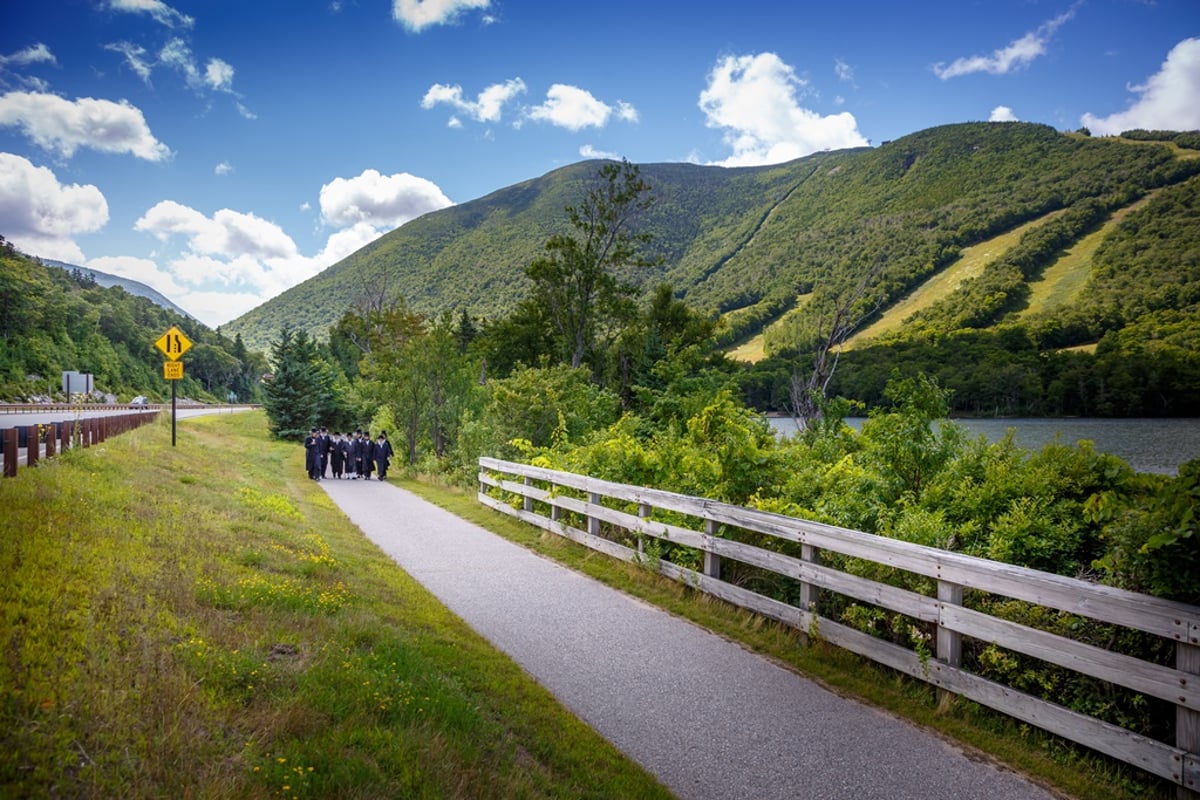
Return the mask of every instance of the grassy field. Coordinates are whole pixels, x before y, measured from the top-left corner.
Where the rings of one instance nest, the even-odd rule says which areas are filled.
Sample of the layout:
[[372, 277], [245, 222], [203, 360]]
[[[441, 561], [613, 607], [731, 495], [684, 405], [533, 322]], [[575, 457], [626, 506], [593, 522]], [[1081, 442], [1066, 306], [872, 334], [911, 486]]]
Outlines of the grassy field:
[[1132, 204], [1117, 211], [1097, 230], [1081, 239], [1053, 264], [1048, 267], [1038, 279], [1029, 282], [1030, 295], [1027, 307], [1020, 316], [1031, 316], [1069, 304], [1077, 300], [1091, 273], [1092, 261], [1096, 251], [1105, 238], [1131, 213], [1146, 204], [1157, 195], [1159, 191], [1154, 191]]
[[[3, 699], [0, 796], [153, 797], [655, 798], [670, 794], [566, 711], [510, 661], [474, 634], [362, 536], [303, 473], [299, 446], [269, 441], [261, 413], [193, 419], [180, 424], [178, 448], [170, 448], [169, 425], [151, 425], [0, 482], [0, 566], [6, 577], [0, 638]], [[826, 645], [804, 646], [792, 630], [488, 510], [469, 491], [405, 479], [405, 488], [532, 550], [712, 630], [844, 694], [866, 701], [1010, 765], [1068, 796], [1088, 800], [1174, 797], [1169, 787], [967, 702], [940, 703], [931, 688]]]
[[171, 448], [169, 424], [154, 424], [0, 481], [0, 563], [5, 587], [0, 626], [0, 688], [3, 692], [0, 797], [360, 798], [669, 797], [668, 792], [567, 711], [507, 658], [478, 637], [363, 537], [304, 474], [299, 446], [269, 441], [262, 413], [197, 418], [179, 424], [178, 447]]

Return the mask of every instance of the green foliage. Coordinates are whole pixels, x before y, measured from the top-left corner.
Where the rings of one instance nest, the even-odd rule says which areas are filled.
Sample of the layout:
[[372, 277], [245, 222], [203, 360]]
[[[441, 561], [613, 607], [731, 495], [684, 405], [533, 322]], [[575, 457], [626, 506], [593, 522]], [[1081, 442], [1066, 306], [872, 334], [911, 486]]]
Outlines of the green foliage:
[[485, 388], [486, 398], [478, 424], [486, 433], [485, 445], [476, 455], [486, 454], [504, 458], [516, 457], [526, 447], [543, 448], [568, 445], [579, 441], [588, 433], [605, 427], [617, 419], [620, 405], [615, 395], [594, 385], [586, 371], [562, 365], [518, 368], [507, 378], [490, 380]]
[[622, 323], [633, 315], [629, 298], [636, 290], [617, 276], [620, 270], [654, 264], [639, 253], [651, 236], [636, 229], [638, 221], [653, 204], [650, 186], [641, 179], [639, 167], [622, 160], [620, 165], [610, 163], [602, 165], [580, 204], [568, 206], [566, 210], [573, 233], [552, 235], [546, 242], [544, 254], [530, 263], [525, 272], [533, 285], [532, 298], [546, 309], [562, 350], [561, 357], [574, 368], [581, 367], [585, 357], [593, 355], [598, 338], [614, 338]]
[[13, 250], [0, 238], [0, 390], [0, 397], [11, 400], [49, 396], [61, 391], [59, 377], [63, 371], [73, 370], [93, 374], [97, 391], [128, 399], [138, 394], [158, 399], [170, 393], [162, 375], [162, 357], [152, 345], [169, 327], [178, 326], [195, 344], [184, 357], [185, 376], [177, 388], [181, 396], [224, 402], [231, 390], [244, 402], [257, 400], [260, 376], [265, 370], [265, 358], [248, 352], [243, 345], [188, 319], [117, 287], [101, 288], [89, 274], [46, 266]]
[[272, 374], [263, 381], [264, 407], [268, 415], [270, 433], [278, 438], [299, 441], [314, 427], [322, 425], [341, 427], [344, 415], [339, 394], [335, 391], [336, 371], [320, 354], [316, 345], [305, 332], [283, 328], [272, 348], [271, 357]]

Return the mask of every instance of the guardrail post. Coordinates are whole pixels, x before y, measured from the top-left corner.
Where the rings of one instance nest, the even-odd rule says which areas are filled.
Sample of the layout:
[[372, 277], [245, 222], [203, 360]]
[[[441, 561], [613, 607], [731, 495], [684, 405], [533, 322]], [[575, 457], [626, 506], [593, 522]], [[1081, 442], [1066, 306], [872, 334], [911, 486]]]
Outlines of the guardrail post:
[[51, 422], [46, 425], [46, 447], [45, 458], [50, 459], [56, 455], [56, 447], [58, 434], [58, 423]]
[[[1177, 800], [1200, 800], [1200, 710], [1176, 704], [1176, 747], [1192, 755], [1184, 758], [1182, 781], [1177, 790]], [[1200, 644], [1194, 643], [1200, 633], [1196, 626], [1192, 626], [1191, 633], [1193, 642], [1176, 642], [1176, 670], [1200, 676]]]
[[559, 506], [555, 504], [553, 499], [556, 489], [556, 485], [551, 482], [550, 489], [551, 498], [550, 513], [550, 519], [556, 522], [560, 520], [561, 514], [561, 510]]
[[[533, 512], [533, 498], [527, 494], [523, 494], [523, 503], [522, 507], [525, 512]], [[523, 483], [526, 488], [533, 486], [533, 479], [526, 475], [523, 479]]]
[[4, 477], [15, 477], [17, 472], [18, 446], [18, 430], [15, 428], [10, 428], [0, 431], [3, 439], [4, 467]]
[[[721, 559], [719, 555], [705, 549], [703, 557], [703, 575], [720, 580]], [[705, 531], [708, 537], [716, 537], [719, 529], [719, 524], [714, 520], [706, 520]]]
[[72, 430], [73, 426], [71, 422], [65, 422], [60, 424], [59, 430], [60, 440], [60, 451], [64, 452], [71, 447]]
[[[961, 634], [946, 628], [939, 623], [937, 628], [936, 645], [936, 659], [951, 666], [957, 667], [961, 665], [962, 655], [962, 645]], [[945, 581], [939, 580], [937, 584], [937, 598], [941, 604], [962, 605], [964, 591], [962, 586]], [[940, 703], [950, 703], [956, 695], [952, 692], [939, 689], [938, 694]]]
[[39, 429], [37, 425], [27, 426], [26, 433], [26, 466], [31, 467], [36, 465], [39, 459], [40, 453]]

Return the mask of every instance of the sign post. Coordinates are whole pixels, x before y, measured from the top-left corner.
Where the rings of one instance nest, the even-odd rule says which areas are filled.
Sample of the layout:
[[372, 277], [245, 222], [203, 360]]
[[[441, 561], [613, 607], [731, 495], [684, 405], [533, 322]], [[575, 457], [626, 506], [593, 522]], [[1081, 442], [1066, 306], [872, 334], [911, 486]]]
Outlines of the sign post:
[[172, 433], [172, 446], [176, 446], [176, 390], [177, 382], [183, 378], [183, 363], [179, 360], [182, 356], [193, 344], [187, 336], [175, 326], [171, 326], [154, 344], [169, 361], [164, 362], [164, 379], [171, 383]]

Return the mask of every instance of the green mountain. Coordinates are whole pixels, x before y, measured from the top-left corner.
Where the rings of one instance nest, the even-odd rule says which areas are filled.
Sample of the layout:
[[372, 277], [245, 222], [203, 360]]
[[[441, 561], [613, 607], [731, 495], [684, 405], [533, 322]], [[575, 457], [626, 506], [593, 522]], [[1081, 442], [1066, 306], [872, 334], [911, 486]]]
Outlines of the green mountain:
[[[956, 263], [963, 251], [1042, 219], [1038, 241], [1021, 241], [1016, 261], [983, 268], [986, 279], [962, 282], [940, 303], [924, 309], [916, 328], [933, 336], [962, 328], [993, 326], [1028, 306], [1028, 284], [1075, 243], [1154, 191], [1175, 186], [1185, 199], [1196, 197], [1200, 153], [1169, 141], [1097, 139], [1027, 123], [971, 123], [928, 129], [873, 148], [818, 153], [783, 165], [733, 169], [685, 164], [641, 164], [642, 177], [653, 187], [658, 203], [642, 222], [663, 264], [625, 276], [645, 289], [666, 281], [691, 306], [726, 318], [726, 341], [743, 340], [784, 319], [793, 319], [786, 337], [767, 344], [779, 350], [811, 333], [813, 322], [844, 291], [871, 277], [870, 297], [882, 314]], [[321, 336], [357, 300], [384, 292], [401, 294], [412, 309], [429, 315], [462, 309], [493, 320], [511, 310], [527, 291], [524, 269], [552, 233], [567, 231], [566, 206], [576, 203], [598, 163], [582, 162], [410, 222], [222, 328], [227, 335], [240, 334], [250, 348], [265, 349], [284, 324]], [[1121, 223], [1122, 237], [1154, 208], [1152, 202]], [[1157, 280], [1150, 266], [1131, 279], [1140, 286]], [[1095, 337], [1095, 326], [1075, 325], [1077, 337]], [[1055, 346], [1086, 343], [1064, 334]], [[1173, 138], [1194, 148], [1194, 133]], [[800, 304], [806, 313], [788, 315]]]

